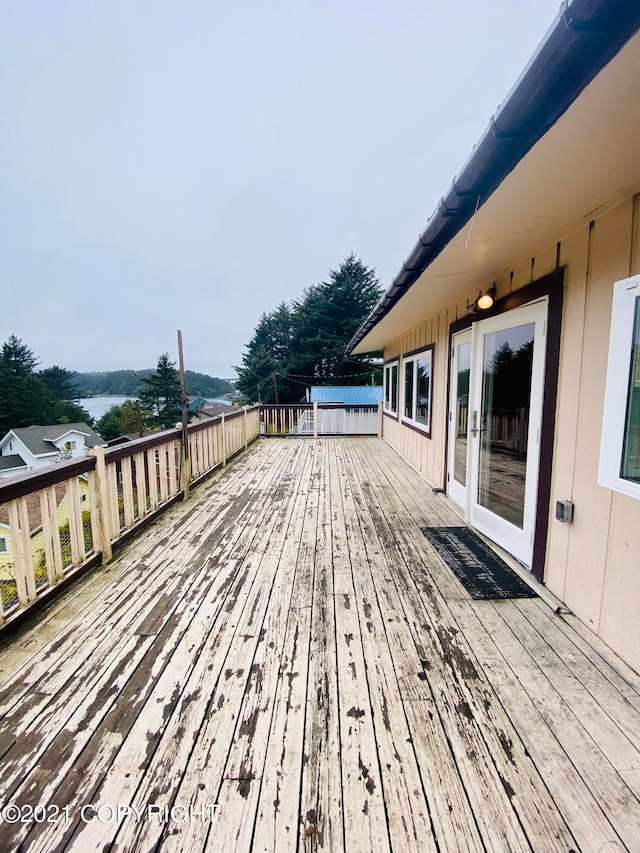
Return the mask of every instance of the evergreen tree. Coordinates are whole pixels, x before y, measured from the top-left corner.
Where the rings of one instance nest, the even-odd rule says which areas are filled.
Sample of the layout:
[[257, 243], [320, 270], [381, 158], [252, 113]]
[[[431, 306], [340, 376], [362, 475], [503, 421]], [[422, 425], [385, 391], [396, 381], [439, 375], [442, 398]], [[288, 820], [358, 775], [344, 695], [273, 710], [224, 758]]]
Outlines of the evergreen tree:
[[240, 377], [236, 387], [249, 399], [272, 403], [275, 399], [274, 374], [280, 402], [294, 402], [304, 398], [305, 387], [314, 384], [367, 384], [371, 374], [370, 369], [359, 372], [357, 366], [345, 358], [345, 349], [352, 336], [377, 302], [381, 292], [375, 273], [352, 254], [344, 260], [338, 269], [330, 272], [328, 281], [308, 287], [299, 301], [294, 302], [292, 308], [282, 303], [272, 314], [263, 314], [237, 370]]
[[294, 304], [295, 314], [294, 335], [290, 368], [294, 373], [308, 377], [308, 383], [327, 384], [367, 384], [371, 371], [364, 371], [362, 376], [354, 376], [358, 369], [345, 357], [345, 349], [352, 336], [380, 298], [381, 290], [374, 271], [368, 268], [352, 254], [346, 258], [337, 270], [330, 271], [329, 281], [307, 288], [302, 300]]
[[75, 391], [72, 383], [73, 373], [56, 366], [37, 372], [38, 359], [30, 348], [13, 334], [2, 347], [0, 358], [0, 437], [10, 429], [29, 426], [35, 424], [50, 424], [70, 422], [85, 422], [91, 425], [92, 420], [87, 412], [74, 402]]
[[125, 434], [138, 433], [138, 407], [137, 403], [131, 400], [126, 400], [120, 405], [111, 406], [109, 410], [97, 421], [95, 429], [99, 433], [106, 442]]
[[182, 418], [180, 380], [179, 375], [174, 363], [170, 361], [168, 354], [164, 354], [159, 357], [156, 371], [148, 377], [143, 378], [137, 394], [139, 398], [144, 423], [146, 427], [166, 429], [174, 426]]
[[41, 371], [37, 374], [45, 388], [43, 400], [46, 406], [45, 423], [83, 422], [91, 424], [92, 420], [87, 411], [75, 402], [76, 390], [74, 383], [74, 373], [56, 365]]
[[10, 428], [22, 427], [43, 422], [42, 418], [44, 406], [43, 401], [44, 389], [35, 372], [38, 360], [32, 351], [15, 335], [11, 335], [2, 348], [0, 379], [0, 431], [3, 437]]
[[235, 368], [240, 376], [236, 386], [249, 399], [270, 403], [275, 402], [276, 388], [278, 391], [278, 400], [299, 399], [304, 393], [304, 389], [294, 385], [279, 374], [284, 374], [288, 371], [291, 358], [292, 320], [291, 311], [285, 303], [281, 303], [271, 314], [263, 314], [245, 353], [242, 358], [243, 366]]

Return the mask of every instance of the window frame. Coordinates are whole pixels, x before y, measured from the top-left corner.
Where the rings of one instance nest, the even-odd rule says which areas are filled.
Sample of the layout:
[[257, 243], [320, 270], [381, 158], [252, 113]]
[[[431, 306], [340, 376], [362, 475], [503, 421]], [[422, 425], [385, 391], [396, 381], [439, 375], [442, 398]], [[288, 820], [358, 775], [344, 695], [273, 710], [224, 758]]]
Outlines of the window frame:
[[[409, 427], [418, 430], [430, 439], [432, 433], [434, 357], [435, 345], [431, 344], [425, 347], [404, 354], [402, 358], [401, 384], [402, 390], [402, 422]], [[418, 362], [428, 358], [429, 362], [429, 387], [427, 409], [428, 409], [427, 424], [417, 419], [417, 406], [418, 400], [417, 387], [419, 372], [417, 368]], [[411, 415], [406, 415], [407, 401], [407, 369], [410, 364], [412, 373], [411, 382], [412, 388]]]
[[629, 404], [636, 310], [640, 310], [640, 274], [615, 282], [613, 289], [613, 300], [601, 439], [598, 476], [598, 484], [640, 500], [640, 484], [621, 476], [623, 454]]
[[[396, 358], [387, 362], [383, 366], [383, 412], [396, 418], [398, 417], [399, 389], [399, 359]], [[395, 368], [395, 399], [390, 401], [393, 405], [387, 405], [388, 398], [391, 398], [391, 393], [387, 394], [389, 390], [393, 391], [393, 383], [391, 378]], [[391, 389], [389, 389], [389, 382], [391, 379]]]

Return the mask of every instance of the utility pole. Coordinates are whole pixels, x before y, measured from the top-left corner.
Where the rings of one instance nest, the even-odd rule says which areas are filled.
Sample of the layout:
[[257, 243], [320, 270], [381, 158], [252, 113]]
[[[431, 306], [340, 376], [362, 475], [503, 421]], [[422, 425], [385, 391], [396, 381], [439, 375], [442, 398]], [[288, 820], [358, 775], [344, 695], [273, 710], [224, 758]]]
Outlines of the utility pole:
[[278, 392], [277, 385], [276, 374], [277, 373], [273, 372], [273, 383], [274, 387], [275, 403], [279, 405]]
[[191, 478], [188, 436], [188, 411], [183, 352], [182, 341], [182, 334], [179, 329], [177, 332], [178, 340], [179, 365], [181, 392], [182, 414], [182, 443], [183, 483], [184, 499], [189, 499], [190, 482]]

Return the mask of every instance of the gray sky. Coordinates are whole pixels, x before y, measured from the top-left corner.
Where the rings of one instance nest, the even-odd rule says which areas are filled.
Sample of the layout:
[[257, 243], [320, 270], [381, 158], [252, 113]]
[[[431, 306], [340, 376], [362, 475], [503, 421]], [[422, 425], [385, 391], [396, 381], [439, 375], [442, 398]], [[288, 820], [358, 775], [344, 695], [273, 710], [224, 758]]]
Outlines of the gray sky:
[[352, 251], [377, 272], [385, 289], [411, 250], [426, 221], [553, 20], [560, 0], [243, 0], [0, 0], [0, 344], [15, 333], [40, 357], [43, 368], [55, 363], [74, 371], [153, 367], [163, 351], [177, 359], [176, 329], [182, 329], [187, 368], [230, 378], [261, 314], [302, 295], [303, 288], [323, 280]]

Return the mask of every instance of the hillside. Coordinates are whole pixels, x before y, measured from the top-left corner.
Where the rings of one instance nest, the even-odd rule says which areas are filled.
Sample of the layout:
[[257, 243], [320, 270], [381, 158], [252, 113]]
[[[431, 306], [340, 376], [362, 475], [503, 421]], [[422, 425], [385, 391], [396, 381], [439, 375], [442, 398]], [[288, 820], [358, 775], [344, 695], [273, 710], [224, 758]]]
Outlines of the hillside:
[[[141, 370], [123, 370], [100, 372], [76, 373], [73, 378], [78, 397], [87, 397], [101, 395], [128, 395], [135, 396], [140, 383], [140, 378], [148, 376], [155, 372], [152, 368]], [[192, 371], [186, 369], [185, 374], [187, 390], [190, 395], [199, 395], [209, 397], [222, 396], [235, 390], [233, 386], [225, 380]]]

